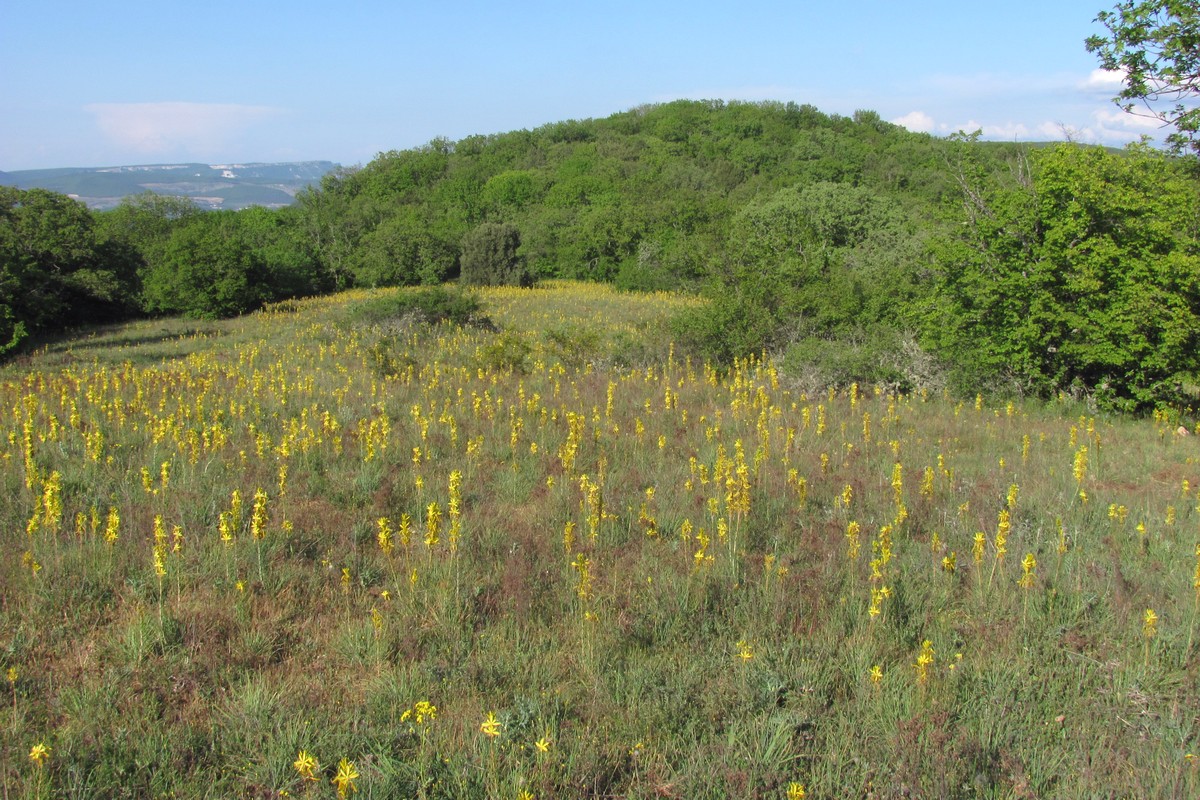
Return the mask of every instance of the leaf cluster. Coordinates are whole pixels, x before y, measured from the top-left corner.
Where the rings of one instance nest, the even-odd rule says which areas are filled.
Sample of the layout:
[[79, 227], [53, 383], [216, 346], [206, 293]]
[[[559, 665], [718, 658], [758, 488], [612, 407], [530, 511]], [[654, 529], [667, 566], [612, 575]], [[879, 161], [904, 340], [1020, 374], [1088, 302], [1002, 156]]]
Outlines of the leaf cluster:
[[1124, 111], [1147, 114], [1176, 129], [1166, 138], [1176, 153], [1200, 154], [1200, 109], [1195, 102], [1200, 93], [1200, 5], [1194, 0], [1123, 0], [1111, 11], [1101, 11], [1097, 18], [1109, 31], [1108, 37], [1096, 35], [1087, 39], [1086, 48], [1096, 54], [1103, 69], [1122, 73], [1124, 86], [1114, 100]]

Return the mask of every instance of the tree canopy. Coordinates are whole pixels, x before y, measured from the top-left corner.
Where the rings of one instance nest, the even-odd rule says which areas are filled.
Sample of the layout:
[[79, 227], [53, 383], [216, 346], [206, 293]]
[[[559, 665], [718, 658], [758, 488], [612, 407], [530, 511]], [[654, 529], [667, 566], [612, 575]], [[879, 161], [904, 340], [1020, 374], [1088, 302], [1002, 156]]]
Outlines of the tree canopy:
[[1166, 138], [1176, 152], [1200, 153], [1200, 106], [1196, 102], [1200, 94], [1200, 4], [1195, 0], [1125, 0], [1116, 4], [1113, 10], [1100, 12], [1097, 18], [1108, 30], [1108, 36], [1091, 36], [1086, 41], [1087, 49], [1097, 55], [1103, 69], [1122, 72], [1124, 87], [1114, 100], [1125, 111], [1146, 114], [1174, 127], [1175, 131]]
[[1177, 400], [1200, 368], [1200, 255], [1200, 201], [1194, 180], [1176, 163], [1142, 145], [1120, 155], [1100, 148], [1061, 145], [1031, 153], [1030, 171], [1006, 183], [992, 180], [964, 188], [964, 225], [957, 236], [941, 244], [938, 291], [932, 296], [930, 338], [968, 372], [971, 385], [1002, 384], [1035, 395], [1074, 389], [1094, 393], [1103, 406], [1129, 410]]

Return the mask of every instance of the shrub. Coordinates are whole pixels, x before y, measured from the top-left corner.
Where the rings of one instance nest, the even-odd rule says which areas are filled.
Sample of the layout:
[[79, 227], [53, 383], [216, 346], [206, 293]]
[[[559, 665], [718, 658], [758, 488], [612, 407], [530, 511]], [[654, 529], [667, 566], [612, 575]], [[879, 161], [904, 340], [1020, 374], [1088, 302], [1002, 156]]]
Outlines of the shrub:
[[441, 286], [433, 286], [373, 299], [355, 305], [348, 311], [348, 321], [353, 325], [385, 324], [407, 318], [426, 324], [445, 322], [458, 326], [473, 325], [489, 328], [493, 327], [489, 319], [480, 313], [482, 306], [478, 298], [470, 293]]
[[519, 230], [513, 225], [506, 223], [484, 223], [469, 232], [463, 239], [461, 259], [461, 278], [464, 283], [475, 285], [509, 285], [527, 287], [534, 285], [534, 278], [523, 257], [517, 254], [521, 241]]
[[480, 352], [481, 366], [486, 369], [503, 372], [510, 371], [514, 373], [523, 374], [527, 372], [527, 366], [526, 362], [532, 350], [531, 345], [518, 334], [507, 331], [502, 333], [490, 344], [482, 348]]

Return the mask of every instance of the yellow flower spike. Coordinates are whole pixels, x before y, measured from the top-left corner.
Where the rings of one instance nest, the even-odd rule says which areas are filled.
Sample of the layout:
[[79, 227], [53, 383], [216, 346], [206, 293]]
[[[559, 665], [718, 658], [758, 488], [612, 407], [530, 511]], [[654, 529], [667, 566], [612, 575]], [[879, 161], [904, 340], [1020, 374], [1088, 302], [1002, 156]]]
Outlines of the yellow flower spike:
[[857, 559], [860, 551], [860, 535], [861, 527], [857, 521], [852, 520], [848, 523], [845, 535], [848, 541], [847, 548], [847, 559], [853, 561]]
[[50, 754], [51, 749], [42, 742], [38, 742], [31, 749], [28, 755], [29, 758], [39, 769], [43, 767]]
[[336, 788], [338, 796], [343, 800], [351, 793], [357, 791], [354, 781], [360, 776], [352, 762], [344, 757], [338, 764], [337, 772], [331, 782]]
[[754, 653], [751, 645], [744, 640], [739, 640], [736, 645], [736, 657], [745, 663], [754, 658]]
[[432, 502], [427, 506], [425, 526], [426, 530], [424, 543], [431, 548], [437, 545], [439, 541], [441, 514], [440, 505], [436, 502]]
[[870, 669], [869, 678], [872, 684], [877, 685], [881, 683], [883, 678], [883, 671], [881, 665], [876, 664]]
[[488, 712], [487, 716], [480, 726], [480, 731], [489, 738], [495, 738], [501, 735], [502, 727], [501, 723], [497, 720], [494, 712]]
[[548, 753], [552, 743], [544, 736], [535, 742], [535, 747], [539, 753]]
[[1158, 617], [1153, 609], [1146, 609], [1143, 618], [1143, 636], [1148, 640], [1154, 638], [1157, 632], [1157, 627]]
[[380, 517], [377, 521], [378, 532], [377, 535], [377, 540], [380, 550], [384, 555], [388, 555], [392, 552], [394, 545], [393, 533], [391, 527], [390, 520], [386, 517]]
[[120, 517], [118, 510], [114, 507], [110, 507], [106, 521], [104, 535], [104, 539], [107, 544], [114, 544], [119, 538]]
[[925, 684], [928, 679], [928, 669], [934, 662], [934, 649], [930, 640], [924, 640], [914, 666], [916, 670], [918, 684]]
[[792, 782], [788, 784], [787, 795], [787, 800], [803, 800], [806, 796], [805, 788], [802, 783]]
[[437, 707], [426, 701], [418, 701], [413, 708], [417, 725], [423, 725], [428, 721], [434, 721], [437, 717]]
[[1027, 553], [1021, 564], [1023, 571], [1023, 575], [1018, 584], [1025, 589], [1029, 589], [1033, 587], [1035, 580], [1036, 559], [1032, 553]]
[[256, 490], [254, 497], [254, 501], [251, 516], [251, 536], [255, 539], [263, 539], [266, 535], [267, 511], [268, 495], [261, 488]]
[[309, 781], [314, 781], [318, 780], [315, 773], [319, 770], [319, 765], [315, 758], [305, 750], [300, 750], [296, 759], [293, 763], [293, 766], [302, 779]]

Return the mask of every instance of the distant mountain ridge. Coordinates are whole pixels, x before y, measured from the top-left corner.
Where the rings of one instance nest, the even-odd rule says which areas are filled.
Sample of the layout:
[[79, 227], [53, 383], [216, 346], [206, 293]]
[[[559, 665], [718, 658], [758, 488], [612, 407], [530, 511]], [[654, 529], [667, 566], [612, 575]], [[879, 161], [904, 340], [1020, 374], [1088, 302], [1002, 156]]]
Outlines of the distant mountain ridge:
[[66, 194], [85, 203], [92, 209], [102, 210], [116, 207], [124, 197], [150, 191], [165, 195], [187, 197], [206, 209], [236, 210], [252, 206], [275, 208], [291, 205], [298, 191], [317, 182], [339, 166], [329, 160], [279, 163], [238, 163], [220, 164], [186, 163], [80, 168], [64, 168], [0, 172], [0, 184], [26, 189], [41, 188]]

